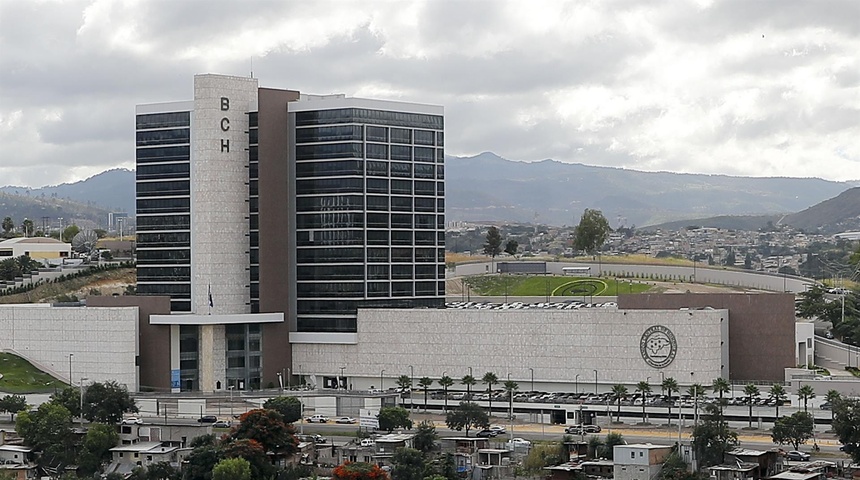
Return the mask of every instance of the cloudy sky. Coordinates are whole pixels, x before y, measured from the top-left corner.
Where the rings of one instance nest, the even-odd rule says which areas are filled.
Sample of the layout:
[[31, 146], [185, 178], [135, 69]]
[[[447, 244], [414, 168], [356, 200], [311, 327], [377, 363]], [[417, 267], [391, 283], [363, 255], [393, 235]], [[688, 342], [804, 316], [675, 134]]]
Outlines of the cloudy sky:
[[634, 0], [564, 1], [332, 1], [105, 0], [83, 1], [0, 0], [0, 185], [40, 186], [78, 180], [112, 167], [133, 168], [133, 116], [135, 104], [191, 99], [193, 73], [249, 74], [251, 68], [262, 86], [441, 104], [446, 108], [446, 153], [462, 156], [491, 151], [511, 160], [532, 161], [545, 159], [644, 170], [756, 176], [818, 177], [834, 180], [860, 179], [860, 1], [638, 1]]

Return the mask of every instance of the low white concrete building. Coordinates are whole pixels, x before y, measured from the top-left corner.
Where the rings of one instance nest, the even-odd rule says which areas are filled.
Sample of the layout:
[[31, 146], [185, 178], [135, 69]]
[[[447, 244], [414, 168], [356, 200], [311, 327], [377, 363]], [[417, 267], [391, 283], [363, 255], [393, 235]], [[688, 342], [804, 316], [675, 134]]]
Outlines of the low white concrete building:
[[651, 480], [658, 475], [666, 458], [671, 454], [672, 446], [646, 444], [615, 445], [613, 449], [613, 459], [614, 463], [613, 476], [614, 480]]
[[44, 237], [18, 237], [0, 241], [0, 260], [7, 258], [16, 258], [22, 255], [26, 255], [35, 260], [42, 261], [50, 261], [56, 264], [71, 256], [71, 245], [52, 238]]

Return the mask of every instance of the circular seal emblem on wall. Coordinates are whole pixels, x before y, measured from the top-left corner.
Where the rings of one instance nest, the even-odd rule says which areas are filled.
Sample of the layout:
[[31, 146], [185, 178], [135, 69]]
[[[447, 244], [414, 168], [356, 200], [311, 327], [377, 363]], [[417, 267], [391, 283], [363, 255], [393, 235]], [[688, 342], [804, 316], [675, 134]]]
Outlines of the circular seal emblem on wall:
[[674, 334], [666, 327], [657, 325], [647, 328], [640, 339], [640, 352], [643, 359], [649, 366], [656, 368], [664, 368], [673, 362], [677, 352], [677, 343]]

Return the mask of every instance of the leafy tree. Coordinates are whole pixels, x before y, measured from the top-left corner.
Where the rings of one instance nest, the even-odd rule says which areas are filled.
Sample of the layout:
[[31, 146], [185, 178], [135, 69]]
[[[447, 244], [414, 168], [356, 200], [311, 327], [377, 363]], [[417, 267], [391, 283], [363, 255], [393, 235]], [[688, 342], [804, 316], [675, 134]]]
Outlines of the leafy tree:
[[419, 450], [411, 448], [398, 448], [395, 452], [391, 459], [393, 464], [392, 477], [398, 480], [423, 480], [425, 476], [425, 467], [423, 454]]
[[769, 397], [775, 401], [775, 406], [776, 410], [775, 414], [776, 418], [779, 418], [779, 408], [783, 401], [787, 399], [788, 397], [787, 393], [784, 387], [780, 384], [774, 384], [770, 389], [769, 393]]
[[673, 392], [679, 392], [679, 387], [678, 383], [673, 377], [667, 377], [663, 379], [661, 385], [661, 389], [668, 393], [669, 398], [668, 405], [668, 410], [667, 425], [671, 425], [672, 411], [672, 396]]
[[274, 410], [282, 415], [284, 423], [293, 423], [300, 420], [302, 416], [302, 405], [300, 400], [295, 397], [289, 396], [278, 396], [267, 400], [263, 405], [264, 409]]
[[438, 381], [439, 385], [443, 387], [444, 401], [444, 411], [447, 412], [448, 410], [447, 406], [448, 396], [448, 388], [454, 384], [454, 380], [450, 376], [444, 375]]
[[488, 428], [490, 424], [488, 415], [478, 404], [471, 402], [461, 402], [459, 406], [453, 410], [448, 412], [446, 416], [446, 424], [449, 429], [459, 431], [465, 429], [465, 433], [468, 438], [470, 428]]
[[381, 408], [378, 415], [379, 427], [382, 430], [390, 432], [398, 428], [411, 429], [413, 423], [409, 416], [409, 412], [403, 407], [396, 406], [394, 407], [385, 407]]
[[831, 425], [834, 418], [834, 407], [842, 398], [842, 397], [839, 391], [832, 389], [826, 393], [825, 398], [826, 402], [831, 403]]
[[759, 397], [760, 393], [758, 387], [753, 384], [747, 384], [744, 388], [744, 393], [747, 397], [747, 401], [749, 408], [749, 427], [752, 428], [752, 412], [754, 401], [754, 397]]
[[400, 375], [397, 379], [396, 384], [402, 391], [411, 390], [412, 386], [412, 382], [411, 378], [407, 375]]
[[2, 228], [4, 232], [4, 237], [8, 237], [10, 236], [10, 232], [14, 229], [14, 222], [11, 217], [8, 216], [3, 219], [2, 224]]
[[347, 462], [334, 468], [332, 472], [332, 478], [335, 480], [388, 480], [388, 474], [377, 465], [361, 462]]
[[799, 399], [803, 401], [804, 408], [804, 412], [807, 412], [808, 400], [816, 397], [814, 392], [814, 388], [810, 385], [803, 385], [798, 389], [797, 394]]
[[669, 455], [666, 459], [662, 467], [655, 480], [708, 480], [708, 476], [702, 473], [692, 472], [688, 472], [688, 466], [681, 458], [676, 451]]
[[729, 428], [720, 408], [715, 405], [709, 404], [704, 406], [701, 420], [694, 428], [691, 436], [693, 449], [701, 467], [705, 467], [723, 463], [725, 453], [739, 445], [737, 433]]
[[609, 223], [600, 210], [590, 209], [586, 209], [583, 213], [579, 225], [575, 228], [574, 237], [574, 248], [592, 254], [600, 250], [600, 249], [607, 239], [611, 230]]
[[647, 396], [651, 391], [651, 387], [649, 383], [645, 381], [639, 381], [635, 390], [635, 391], [641, 395], [642, 401], [642, 420], [643, 424], [646, 423], [646, 404]]
[[518, 242], [515, 240], [508, 240], [505, 244], [504, 252], [512, 256], [516, 256], [519, 246]]
[[62, 238], [62, 241], [67, 243], [71, 242], [74, 237], [80, 232], [80, 228], [75, 225], [70, 225], [63, 230], [61, 238]]
[[101, 470], [102, 464], [109, 462], [111, 458], [110, 449], [115, 447], [119, 442], [119, 436], [114, 426], [100, 423], [95, 423], [90, 425], [84, 438], [82, 446], [77, 463], [80, 471], [84, 475], [89, 476]]
[[413, 439], [413, 447], [426, 454], [432, 451], [435, 447], [435, 442], [438, 437], [434, 423], [427, 421], [423, 421], [417, 425], [417, 426], [414, 438]]
[[612, 386], [611, 393], [613, 397], [617, 403], [617, 417], [616, 421], [620, 423], [620, 411], [621, 403], [622, 399], [626, 397], [628, 393], [627, 387], [622, 384], [616, 384]]
[[427, 406], [428, 404], [427, 399], [428, 391], [429, 387], [433, 384], [433, 380], [429, 377], [426, 376], [419, 379], [418, 385], [423, 389], [424, 395], [424, 401], [425, 413], [427, 410]]
[[104, 383], [96, 382], [88, 386], [85, 390], [83, 401], [84, 407], [83, 416], [90, 421], [97, 421], [103, 423], [115, 424], [121, 421], [124, 413], [137, 413], [138, 409], [125, 386], [113, 381], [109, 381]]
[[147, 480], [181, 480], [182, 475], [180, 470], [174, 467], [168, 462], [163, 461], [150, 464], [147, 468], [146, 471]]
[[14, 420], [14, 416], [19, 412], [27, 409], [28, 405], [24, 396], [20, 395], [6, 395], [0, 399], [0, 411], [2, 411], [10, 414], [10, 422]]
[[731, 392], [731, 386], [727, 380], [721, 377], [713, 380], [711, 389], [714, 393], [718, 394], [719, 398], [719, 403], [721, 406], [725, 406], [724, 398], [724, 394]]
[[613, 459], [614, 453], [614, 446], [619, 445], [623, 445], [627, 443], [621, 434], [616, 432], [608, 433], [603, 443], [602, 451], [601, 452], [601, 456], [608, 459]]
[[275, 410], [261, 409], [254, 409], [240, 415], [240, 422], [233, 430], [229, 437], [233, 439], [247, 439], [254, 440], [260, 444], [265, 452], [272, 451], [272, 452], [290, 454], [295, 453], [297, 444], [294, 427], [290, 424], [284, 423], [283, 416]]
[[460, 383], [466, 386], [467, 390], [467, 396], [466, 400], [471, 401], [471, 387], [476, 385], [477, 381], [472, 375], [468, 375], [463, 376]]
[[249, 462], [243, 458], [227, 458], [218, 462], [213, 468], [212, 475], [212, 480], [251, 480], [251, 467]]
[[501, 253], [501, 249], [502, 239], [499, 230], [495, 226], [491, 226], [488, 230], [483, 248], [483, 254], [491, 256], [492, 260]]
[[[833, 418], [832, 429], [837, 435], [839, 440], [842, 444], [860, 446], [860, 399], [846, 398], [842, 398], [833, 405]], [[855, 463], [860, 463], [860, 448], [856, 448], [850, 453]]]
[[203, 441], [195, 446], [194, 441], [192, 441], [193, 450], [186, 459], [186, 463], [183, 469], [183, 480], [211, 480], [214, 467], [220, 459], [219, 453], [214, 444]]
[[504, 383], [504, 389], [508, 397], [509, 401], [509, 411], [512, 415], [513, 409], [513, 400], [514, 392], [518, 390], [518, 383], [514, 381], [510, 380], [506, 380]]
[[51, 402], [65, 407], [73, 417], [80, 417], [80, 389], [73, 387], [66, 387], [51, 394], [50, 399]]
[[492, 386], [499, 383], [499, 379], [494, 373], [490, 372], [486, 372], [482, 378], [482, 382], [488, 385], [487, 391], [489, 395], [488, 398], [489, 402], [489, 406], [488, 411], [491, 416], [492, 412], [492, 398], [493, 400]]
[[221, 454], [219, 458], [241, 458], [249, 462], [252, 478], [268, 478], [276, 472], [267, 455], [267, 452], [263, 445], [257, 441], [252, 439], [227, 439], [221, 443], [219, 450]]
[[16, 431], [23, 438], [25, 443], [36, 450], [40, 450], [47, 454], [61, 459], [70, 460], [70, 452], [74, 437], [70, 412], [65, 407], [49, 402], [45, 402], [37, 410], [28, 412], [20, 412], [16, 421]]
[[528, 455], [523, 462], [523, 466], [527, 472], [533, 475], [541, 473], [544, 468], [551, 465], [557, 465], [565, 461], [563, 457], [560, 453], [560, 443], [548, 443], [533, 446], [529, 451]]
[[807, 412], [796, 412], [790, 416], [785, 416], [777, 420], [774, 425], [772, 432], [772, 436], [773, 442], [782, 445], [788, 443], [792, 445], [796, 451], [800, 444], [804, 444], [809, 439], [813, 437], [813, 417]]

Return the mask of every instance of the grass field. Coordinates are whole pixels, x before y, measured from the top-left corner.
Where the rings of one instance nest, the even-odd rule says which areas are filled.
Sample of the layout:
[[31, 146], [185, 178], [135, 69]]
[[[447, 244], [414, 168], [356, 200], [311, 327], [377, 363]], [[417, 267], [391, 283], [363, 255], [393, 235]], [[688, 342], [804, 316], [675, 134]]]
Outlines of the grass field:
[[27, 361], [17, 356], [7, 353], [0, 353], [0, 373], [3, 377], [0, 381], [0, 392], [17, 394], [26, 393], [39, 393], [52, 392], [56, 389], [61, 389], [66, 387], [67, 385], [35, 367]]
[[503, 275], [482, 275], [464, 279], [470, 286], [476, 294], [484, 296], [544, 296], [548, 293], [552, 296], [613, 296], [619, 293], [640, 293], [650, 289], [650, 285], [621, 280], [617, 282], [614, 278], [583, 278], [556, 276], [525, 276]]

